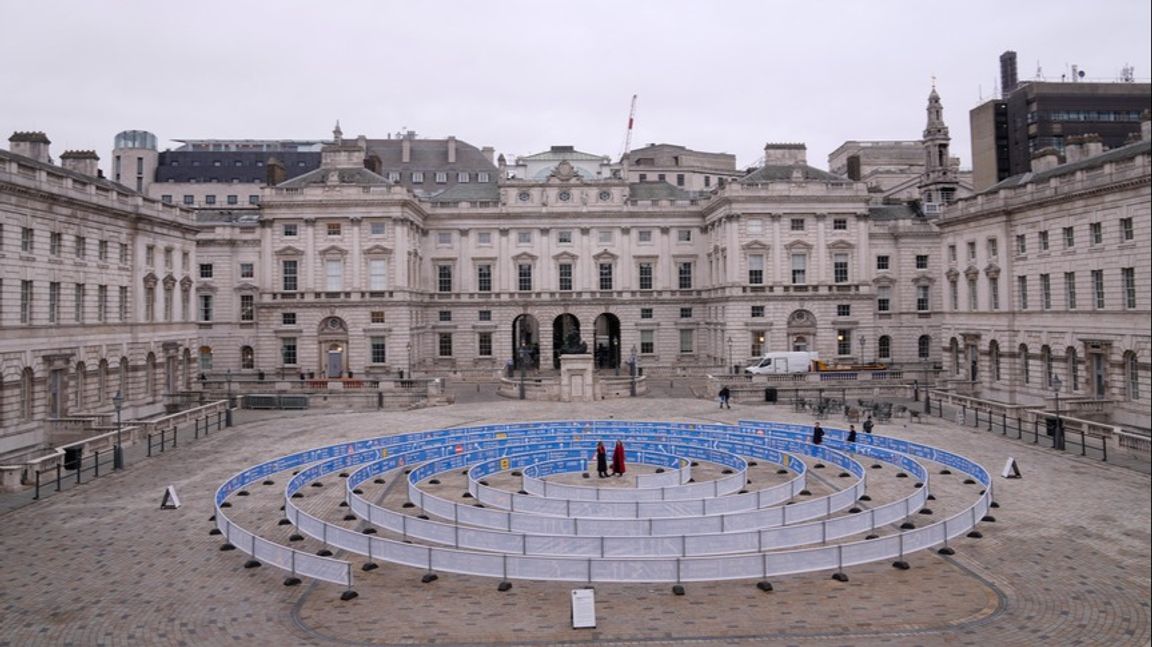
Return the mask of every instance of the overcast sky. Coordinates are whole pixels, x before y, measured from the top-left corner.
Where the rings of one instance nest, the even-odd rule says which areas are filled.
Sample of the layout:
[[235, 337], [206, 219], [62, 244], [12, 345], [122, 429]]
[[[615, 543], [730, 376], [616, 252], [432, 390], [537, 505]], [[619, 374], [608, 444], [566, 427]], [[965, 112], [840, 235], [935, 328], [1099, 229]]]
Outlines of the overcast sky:
[[826, 169], [828, 154], [847, 139], [918, 139], [925, 124], [925, 102], [935, 75], [957, 156], [971, 165], [967, 111], [993, 95], [1002, 50], [1018, 51], [1020, 79], [1034, 78], [1038, 62], [1046, 79], [1057, 80], [1075, 64], [1091, 79], [1114, 80], [1129, 63], [1140, 81], [1152, 76], [1152, 12], [1148, 0], [904, 2], [873, 0], [830, 2], [582, 1], [578, 2], [409, 0], [405, 2], [196, 0], [192, 2], [0, 0], [0, 131], [43, 130], [51, 137], [53, 158], [66, 149], [96, 149], [106, 170], [114, 134], [127, 129], [150, 130], [165, 149], [181, 138], [326, 138], [338, 118], [346, 136], [381, 138], [407, 127], [424, 137], [455, 136], [511, 156], [537, 152], [557, 143], [617, 158], [623, 149], [630, 97], [639, 95], [632, 147], [652, 142], [678, 143], [698, 150], [734, 153], [740, 166], [753, 165], [766, 142], [805, 142], [810, 164]]

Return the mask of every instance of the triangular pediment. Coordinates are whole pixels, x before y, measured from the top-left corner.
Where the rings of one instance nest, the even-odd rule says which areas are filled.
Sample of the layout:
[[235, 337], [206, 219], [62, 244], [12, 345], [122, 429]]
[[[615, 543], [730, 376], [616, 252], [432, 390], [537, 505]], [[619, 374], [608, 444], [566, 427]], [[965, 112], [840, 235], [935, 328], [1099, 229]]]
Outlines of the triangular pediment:
[[512, 257], [512, 260], [519, 262], [535, 262], [538, 258], [537, 256], [532, 254], [528, 252], [522, 252]]
[[576, 254], [566, 251], [553, 255], [553, 259], [558, 262], [574, 262], [579, 258]]
[[342, 257], [347, 254], [347, 250], [336, 245], [331, 245], [320, 250], [319, 251], [319, 255], [325, 257], [333, 257], [337, 256]]
[[801, 240], [795, 240], [785, 245], [785, 248], [791, 251], [804, 251], [813, 249], [813, 245], [805, 241]]
[[618, 255], [610, 251], [605, 248], [596, 254], [592, 257], [597, 260], [608, 260], [615, 261], [618, 257]]
[[746, 251], [768, 251], [771, 247], [760, 239], [755, 239], [743, 244], [741, 248]]
[[364, 255], [391, 255], [393, 250], [387, 246], [376, 244], [378, 245], [373, 245], [363, 250]]
[[837, 239], [827, 244], [828, 249], [835, 250], [849, 250], [854, 249], [855, 245], [847, 240], [841, 239]]
[[291, 245], [287, 245], [275, 250], [275, 254], [282, 256], [303, 255], [303, 250]]

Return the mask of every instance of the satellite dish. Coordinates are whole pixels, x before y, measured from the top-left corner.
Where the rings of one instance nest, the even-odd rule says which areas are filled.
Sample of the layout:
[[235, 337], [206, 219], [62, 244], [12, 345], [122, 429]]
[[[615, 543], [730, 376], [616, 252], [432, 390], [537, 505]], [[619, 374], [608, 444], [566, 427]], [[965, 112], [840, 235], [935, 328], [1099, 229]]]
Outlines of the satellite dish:
[[1085, 76], [1085, 72], [1084, 70], [1080, 70], [1078, 71], [1078, 75], [1080, 78], [1084, 78]]

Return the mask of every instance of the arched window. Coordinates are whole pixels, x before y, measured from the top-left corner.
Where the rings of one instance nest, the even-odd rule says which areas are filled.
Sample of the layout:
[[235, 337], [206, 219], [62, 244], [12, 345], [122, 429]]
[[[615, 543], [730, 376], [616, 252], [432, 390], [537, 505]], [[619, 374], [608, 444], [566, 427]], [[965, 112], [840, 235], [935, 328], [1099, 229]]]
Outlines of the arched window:
[[1050, 388], [1054, 385], [1053, 361], [1050, 346], [1044, 345], [1041, 349], [1042, 376], [1041, 381], [1045, 388]]
[[1067, 383], [1070, 392], [1080, 391], [1080, 373], [1078, 363], [1078, 356], [1075, 347], [1068, 347], [1065, 353], [1065, 357], [1067, 365]]
[[120, 361], [118, 380], [118, 391], [126, 402], [130, 398], [129, 379], [129, 362], [126, 357], [122, 357]]
[[886, 335], [878, 337], [878, 357], [881, 359], [891, 359], [891, 338]]
[[1139, 377], [1139, 366], [1136, 355], [1133, 351], [1129, 351], [1124, 354], [1123, 362], [1124, 366], [1124, 374], [1126, 382], [1126, 389], [1127, 397], [1132, 400], [1138, 400], [1141, 396]]
[[997, 382], [1001, 381], [1001, 374], [1000, 351], [999, 345], [997, 341], [994, 340], [990, 342], [989, 349], [989, 356], [990, 370], [992, 381]]
[[28, 367], [23, 369], [21, 377], [21, 391], [20, 414], [22, 418], [28, 420], [33, 417], [34, 405], [34, 376], [32, 368]]
[[242, 346], [240, 350], [241, 360], [241, 369], [254, 369], [254, 352], [251, 346]]
[[1029, 351], [1027, 345], [1021, 344], [1018, 349], [1018, 353], [1020, 365], [1020, 373], [1022, 383], [1026, 384], [1030, 383]]
[[98, 365], [97, 380], [97, 401], [100, 405], [107, 401], [108, 395], [107, 391], [108, 387], [108, 363], [106, 359], [101, 359]]
[[961, 368], [959, 346], [958, 342], [956, 338], [952, 338], [949, 345], [951, 358], [951, 363], [954, 374], [961, 374]]
[[154, 353], [149, 353], [146, 358], [145, 375], [145, 385], [146, 395], [149, 401], [156, 400], [156, 359]]
[[922, 360], [928, 360], [931, 356], [931, 337], [928, 335], [921, 335], [918, 340], [918, 357]]

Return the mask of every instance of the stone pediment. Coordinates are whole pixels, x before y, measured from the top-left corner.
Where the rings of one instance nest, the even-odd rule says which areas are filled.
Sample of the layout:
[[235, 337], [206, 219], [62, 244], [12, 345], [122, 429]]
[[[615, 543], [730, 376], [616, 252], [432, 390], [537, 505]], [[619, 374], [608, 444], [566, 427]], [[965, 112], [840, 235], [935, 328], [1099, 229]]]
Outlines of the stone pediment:
[[318, 251], [320, 256], [325, 257], [342, 257], [347, 255], [347, 250], [341, 247], [334, 245], [330, 245]]
[[260, 287], [250, 282], [245, 281], [239, 284], [234, 287], [234, 291], [239, 292], [258, 292]]
[[177, 281], [173, 275], [169, 274], [164, 277], [163, 282], [164, 289], [168, 290], [172, 290], [176, 285]]
[[512, 258], [513, 261], [522, 262], [534, 262], [539, 258], [537, 256], [525, 251], [515, 255]]
[[150, 272], [143, 277], [143, 283], [146, 288], [155, 288], [159, 281], [157, 276], [154, 273]]
[[946, 271], [946, 277], [950, 282], [954, 282], [958, 279], [959, 273], [955, 268], [951, 268]]
[[880, 275], [873, 279], [872, 283], [877, 286], [891, 286], [897, 282], [889, 276], [884, 275]]
[[393, 251], [392, 249], [383, 245], [373, 245], [363, 250], [364, 255], [391, 255]]
[[574, 262], [579, 258], [576, 254], [566, 251], [553, 255], [553, 259], [558, 262]]
[[610, 251], [605, 248], [596, 254], [595, 254], [593, 258], [599, 261], [608, 260], [613, 261], [617, 260], [619, 256]]
[[798, 250], [807, 251], [813, 249], [813, 245], [805, 241], [801, 240], [795, 240], [790, 242], [784, 246], [787, 250], [794, 251]]
[[190, 289], [193, 284], [192, 278], [185, 276], [180, 280], [180, 284], [182, 289]]
[[767, 251], [771, 249], [769, 245], [758, 239], [754, 239], [745, 243], [740, 248], [747, 251]]
[[996, 264], [991, 262], [984, 268], [984, 272], [990, 279], [997, 279], [1001, 272], [1001, 268]]
[[912, 279], [911, 281], [913, 285], [920, 286], [931, 285], [935, 283], [935, 279], [931, 276], [927, 274], [920, 274]]
[[973, 265], [969, 265], [964, 271], [965, 277], [969, 280], [975, 280], [979, 275], [979, 270]]
[[303, 250], [291, 245], [287, 245], [275, 250], [275, 254], [281, 256], [300, 256], [304, 254]]
[[847, 240], [843, 239], [837, 239], [827, 244], [827, 248], [833, 250], [850, 250], [855, 248], [855, 245]]
[[548, 181], [570, 182], [574, 180], [580, 181], [582, 179], [576, 171], [575, 167], [567, 160], [562, 160], [552, 171], [548, 177]]

